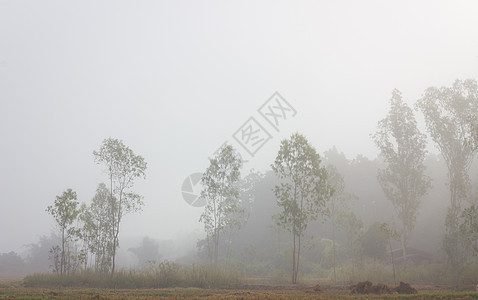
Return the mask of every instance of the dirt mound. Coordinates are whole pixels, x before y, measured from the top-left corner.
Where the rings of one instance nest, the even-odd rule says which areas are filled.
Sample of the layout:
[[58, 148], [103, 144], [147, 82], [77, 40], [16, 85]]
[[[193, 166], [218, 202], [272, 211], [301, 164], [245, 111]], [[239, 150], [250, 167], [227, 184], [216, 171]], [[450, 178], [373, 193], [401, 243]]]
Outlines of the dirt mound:
[[379, 283], [376, 285], [371, 287], [371, 293], [376, 294], [390, 294], [392, 293], [392, 289], [388, 286], [384, 284], [380, 283]]
[[314, 285], [316, 286], [310, 287], [309, 287], [306, 289], [305, 290], [306, 293], [319, 293], [323, 291], [320, 285], [318, 284]]
[[363, 282], [359, 282], [355, 285], [351, 286], [351, 293], [354, 294], [368, 294], [372, 285], [373, 284], [369, 281], [365, 281]]
[[381, 283], [378, 284], [374, 286], [370, 281], [363, 281], [365, 282], [360, 282], [355, 285], [351, 286], [351, 293], [354, 294], [390, 294], [392, 293], [392, 289], [386, 285]]
[[398, 293], [401, 294], [416, 294], [417, 292], [418, 291], [414, 288], [408, 283], [400, 282], [399, 286], [393, 289]]

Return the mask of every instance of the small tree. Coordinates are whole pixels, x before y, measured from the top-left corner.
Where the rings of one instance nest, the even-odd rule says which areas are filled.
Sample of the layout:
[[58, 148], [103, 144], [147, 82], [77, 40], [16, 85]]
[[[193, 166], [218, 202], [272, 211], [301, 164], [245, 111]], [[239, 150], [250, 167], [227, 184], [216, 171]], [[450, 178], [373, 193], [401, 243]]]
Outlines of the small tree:
[[113, 252], [113, 243], [114, 237], [112, 233], [113, 215], [111, 212], [110, 192], [104, 183], [100, 183], [97, 188], [96, 193], [92, 201], [88, 207], [84, 206], [80, 217], [83, 222], [83, 226], [82, 230], [83, 234], [83, 238], [88, 250], [94, 257], [94, 268], [96, 272], [101, 272], [106, 273], [110, 271], [112, 266]]
[[468, 173], [476, 151], [466, 141], [470, 134], [470, 117], [476, 114], [478, 110], [478, 86], [475, 80], [456, 80], [452, 87], [445, 87], [439, 88], [431, 87], [426, 90], [423, 96], [417, 103], [417, 107], [420, 108], [425, 118], [426, 126], [428, 131], [442, 155], [448, 168], [448, 174], [450, 194], [450, 203], [445, 222], [446, 229], [444, 241], [444, 247], [450, 262], [456, 265], [460, 260], [458, 235], [459, 227], [459, 218], [464, 200], [469, 199], [470, 189], [470, 181]]
[[381, 155], [387, 164], [387, 168], [379, 170], [378, 180], [386, 196], [392, 203], [402, 224], [401, 233], [401, 239], [404, 259], [406, 259], [406, 248], [415, 224], [421, 197], [425, 195], [430, 185], [430, 179], [424, 174], [425, 168], [424, 163], [425, 155], [426, 139], [425, 135], [419, 132], [416, 121], [411, 108], [407, 104], [402, 101], [401, 93], [397, 90], [393, 90], [390, 110], [386, 118], [385, 118], [378, 123], [378, 129], [373, 137], [376, 144], [380, 151]]
[[319, 155], [313, 146], [312, 147], [304, 136], [296, 133], [288, 140], [283, 140], [272, 168], [274, 172], [282, 181], [280, 185], [275, 186], [274, 192], [277, 199], [278, 203], [282, 210], [276, 219], [278, 226], [282, 227], [291, 232], [293, 237], [292, 276], [292, 284], [297, 283], [297, 276], [299, 271], [299, 267], [301, 244], [301, 239], [310, 221], [316, 219], [320, 213], [324, 214], [325, 210], [326, 200], [331, 196], [331, 190], [327, 183], [327, 172], [325, 168], [320, 166], [321, 161]]
[[212, 241], [213, 247], [213, 251], [214, 266], [217, 267], [220, 236], [227, 228], [241, 227], [244, 211], [240, 204], [238, 183], [240, 179], [240, 170], [242, 166], [242, 162], [240, 157], [230, 145], [225, 145], [219, 151], [216, 156], [210, 159], [210, 165], [206, 170], [202, 177], [202, 186], [201, 197], [208, 201], [200, 217], [199, 221], [203, 223], [207, 236], [208, 242]]
[[79, 213], [78, 207], [77, 194], [72, 189], [68, 189], [60, 196], [56, 196], [56, 200], [54, 201], [54, 205], [47, 207], [46, 211], [53, 216], [59, 228], [61, 237], [61, 249], [57, 248], [51, 249], [55, 254], [57, 258], [59, 257], [59, 264], [57, 259], [53, 260], [54, 269], [62, 275], [69, 269], [68, 263], [69, 261], [69, 246], [68, 244], [76, 233], [76, 228], [72, 226]]
[[111, 220], [111, 228], [112, 242], [113, 246], [111, 274], [115, 272], [115, 264], [116, 250], [119, 245], [118, 237], [122, 218], [127, 214], [140, 211], [144, 204], [140, 195], [131, 191], [135, 178], [145, 178], [145, 172], [147, 165], [143, 157], [136, 155], [129, 147], [125, 146], [121, 140], [109, 138], [104, 140], [102, 145], [98, 151], [93, 151], [96, 164], [103, 164], [109, 177], [110, 193], [108, 200], [109, 204], [109, 212]]

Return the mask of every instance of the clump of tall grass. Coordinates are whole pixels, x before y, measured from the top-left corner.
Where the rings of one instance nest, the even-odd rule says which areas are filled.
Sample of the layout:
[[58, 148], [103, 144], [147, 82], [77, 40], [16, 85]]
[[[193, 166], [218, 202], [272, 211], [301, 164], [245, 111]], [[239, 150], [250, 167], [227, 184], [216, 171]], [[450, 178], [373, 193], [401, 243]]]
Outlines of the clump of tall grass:
[[242, 283], [242, 276], [234, 266], [216, 268], [210, 265], [199, 265], [185, 266], [172, 262], [164, 261], [159, 263], [153, 262], [146, 270], [122, 270], [118, 271], [112, 276], [108, 274], [95, 273], [91, 271], [84, 271], [66, 275], [46, 274], [45, 273], [29, 275], [24, 278], [24, 285], [27, 287], [79, 287], [102, 288], [116, 288], [127, 289], [177, 287], [223, 288], [230, 288], [235, 287]]

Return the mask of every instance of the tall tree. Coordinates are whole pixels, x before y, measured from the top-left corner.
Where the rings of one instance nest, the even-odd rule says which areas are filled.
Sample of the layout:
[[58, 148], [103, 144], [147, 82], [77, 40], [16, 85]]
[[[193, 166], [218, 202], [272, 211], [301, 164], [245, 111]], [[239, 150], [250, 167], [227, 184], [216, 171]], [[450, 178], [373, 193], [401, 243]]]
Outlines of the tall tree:
[[478, 86], [475, 80], [456, 80], [451, 87], [431, 87], [427, 89], [421, 99], [417, 102], [417, 106], [423, 113], [428, 131], [442, 155], [447, 165], [450, 194], [450, 202], [445, 223], [446, 229], [444, 241], [444, 247], [450, 263], [455, 264], [460, 260], [458, 237], [458, 222], [464, 200], [469, 197], [470, 183], [468, 172], [474, 157], [475, 151], [466, 141], [469, 134], [469, 120], [478, 110]]
[[111, 229], [113, 248], [111, 274], [115, 272], [115, 265], [116, 251], [119, 245], [118, 237], [120, 229], [120, 224], [124, 215], [140, 211], [144, 204], [140, 195], [131, 191], [136, 178], [145, 178], [145, 172], [147, 165], [143, 157], [135, 154], [129, 147], [125, 146], [121, 140], [109, 138], [103, 141], [102, 145], [98, 151], [93, 151], [94, 158], [96, 163], [104, 165], [109, 178], [110, 191], [109, 202], [109, 212], [111, 220]]
[[217, 268], [218, 254], [221, 234], [227, 229], [241, 226], [244, 210], [240, 204], [239, 191], [240, 170], [242, 166], [242, 160], [231, 145], [224, 145], [218, 152], [215, 157], [210, 159], [210, 165], [206, 170], [202, 177], [202, 184], [201, 197], [208, 201], [200, 217], [199, 221], [203, 223], [207, 234], [207, 240], [212, 242], [214, 265]]
[[378, 123], [378, 127], [377, 131], [373, 136], [375, 143], [379, 149], [382, 157], [387, 164], [386, 168], [379, 170], [378, 175], [378, 180], [386, 196], [392, 203], [401, 222], [401, 228], [400, 232], [403, 255], [406, 260], [407, 253], [406, 249], [411, 234], [415, 225], [421, 197], [425, 195], [430, 186], [430, 180], [424, 173], [425, 170], [424, 161], [426, 153], [426, 136], [418, 130], [417, 123], [412, 110], [407, 104], [402, 101], [401, 93], [395, 89], [392, 93], [392, 97], [390, 101], [390, 109], [388, 115]]
[[[56, 196], [54, 204], [47, 207], [46, 211], [53, 216], [60, 230], [61, 242], [61, 248], [57, 247], [57, 252], [60, 251], [59, 256], [59, 271], [62, 276], [69, 268], [68, 264], [69, 258], [69, 246], [68, 244], [76, 233], [76, 229], [73, 225], [79, 213], [78, 207], [77, 194], [72, 189], [68, 189], [60, 196]], [[58, 272], [58, 268], [56, 268]]]
[[299, 271], [299, 267], [301, 244], [301, 239], [310, 221], [316, 219], [320, 213], [324, 213], [325, 209], [326, 201], [330, 196], [332, 192], [327, 183], [327, 172], [325, 168], [320, 165], [321, 161], [319, 154], [303, 135], [297, 133], [292, 135], [290, 139], [282, 141], [278, 154], [272, 167], [275, 174], [281, 179], [281, 184], [275, 186], [274, 192], [281, 210], [277, 218], [277, 224], [292, 233], [293, 238], [292, 275], [292, 284], [297, 283], [297, 276]]

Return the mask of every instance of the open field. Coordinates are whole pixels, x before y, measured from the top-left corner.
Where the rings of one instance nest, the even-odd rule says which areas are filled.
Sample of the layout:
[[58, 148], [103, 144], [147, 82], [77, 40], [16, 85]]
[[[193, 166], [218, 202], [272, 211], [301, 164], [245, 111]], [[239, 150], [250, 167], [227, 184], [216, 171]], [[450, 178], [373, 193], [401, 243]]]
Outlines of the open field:
[[471, 291], [473, 287], [462, 287], [459, 292], [454, 287], [432, 286], [417, 286], [418, 294], [410, 295], [387, 294], [377, 295], [352, 295], [347, 287], [340, 287], [322, 286], [323, 291], [315, 291], [313, 287], [302, 285], [246, 285], [238, 289], [218, 289], [184, 288], [142, 289], [102, 289], [80, 288], [27, 288], [23, 286], [23, 279], [11, 280], [0, 279], [0, 299], [254, 299], [478, 299], [478, 292]]

